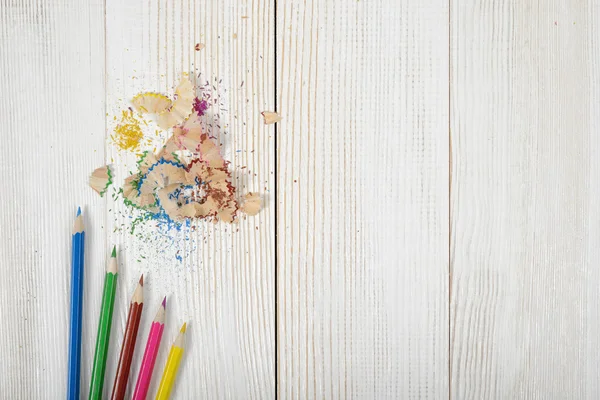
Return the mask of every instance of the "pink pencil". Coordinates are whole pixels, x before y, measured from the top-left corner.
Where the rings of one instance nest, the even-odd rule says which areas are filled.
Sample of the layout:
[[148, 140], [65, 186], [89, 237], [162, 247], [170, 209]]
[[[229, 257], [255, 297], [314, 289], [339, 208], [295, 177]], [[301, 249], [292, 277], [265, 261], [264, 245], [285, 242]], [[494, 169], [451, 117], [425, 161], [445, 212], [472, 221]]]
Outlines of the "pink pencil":
[[133, 395], [133, 400], [145, 400], [149, 387], [154, 366], [159, 348], [162, 335], [164, 329], [166, 298], [165, 297], [154, 319], [150, 330], [137, 381]]

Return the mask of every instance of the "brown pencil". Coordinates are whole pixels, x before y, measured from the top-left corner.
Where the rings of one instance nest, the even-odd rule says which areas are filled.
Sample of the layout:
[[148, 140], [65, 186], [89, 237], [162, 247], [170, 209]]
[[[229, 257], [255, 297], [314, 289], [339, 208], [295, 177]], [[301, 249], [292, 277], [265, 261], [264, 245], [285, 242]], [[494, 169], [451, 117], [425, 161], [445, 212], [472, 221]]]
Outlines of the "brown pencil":
[[143, 307], [143, 276], [142, 274], [132, 297], [129, 310], [124, 337], [122, 345], [116, 374], [111, 399], [114, 400], [120, 400], [124, 399], [131, 364]]

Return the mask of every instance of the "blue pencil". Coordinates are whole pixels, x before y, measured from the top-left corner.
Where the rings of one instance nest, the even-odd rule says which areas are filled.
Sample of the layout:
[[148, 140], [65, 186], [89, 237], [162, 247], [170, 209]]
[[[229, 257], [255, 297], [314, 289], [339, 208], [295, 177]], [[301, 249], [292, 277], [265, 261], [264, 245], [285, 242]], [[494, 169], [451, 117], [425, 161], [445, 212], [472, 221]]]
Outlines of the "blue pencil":
[[83, 218], [79, 207], [73, 229], [72, 241], [71, 288], [70, 328], [69, 347], [69, 355], [68, 376], [67, 399], [72, 400], [79, 399], [80, 387], [81, 336], [82, 324], [83, 277], [84, 271], [84, 248], [85, 236]]

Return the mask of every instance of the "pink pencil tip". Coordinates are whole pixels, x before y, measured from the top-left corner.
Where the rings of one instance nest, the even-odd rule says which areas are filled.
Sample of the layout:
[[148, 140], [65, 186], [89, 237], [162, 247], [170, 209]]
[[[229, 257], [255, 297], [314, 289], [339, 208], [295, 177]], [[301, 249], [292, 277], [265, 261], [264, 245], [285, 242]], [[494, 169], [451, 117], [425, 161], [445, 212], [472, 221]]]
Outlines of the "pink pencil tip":
[[165, 308], [166, 308], [166, 295], [163, 299], [162, 303], [162, 307]]

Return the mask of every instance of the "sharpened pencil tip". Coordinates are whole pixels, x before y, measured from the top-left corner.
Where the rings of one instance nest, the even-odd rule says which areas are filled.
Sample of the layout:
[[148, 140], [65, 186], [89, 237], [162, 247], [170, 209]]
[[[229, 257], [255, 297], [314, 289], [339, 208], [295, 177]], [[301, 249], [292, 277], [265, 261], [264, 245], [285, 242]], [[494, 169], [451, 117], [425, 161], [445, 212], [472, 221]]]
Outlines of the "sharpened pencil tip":
[[114, 257], [112, 258], [116, 257], [116, 244], [113, 248], [112, 252], [111, 257]]
[[143, 274], [142, 274], [138, 282], [142, 287], [144, 285]]
[[163, 308], [166, 308], [166, 295], [163, 299], [162, 303], [161, 303]]
[[187, 328], [187, 322], [183, 324], [180, 330], [181, 333], [185, 333]]
[[82, 208], [78, 207], [77, 214], [74, 223], [72, 233], [74, 234], [78, 233], [82, 233], [84, 230], [84, 224], [83, 217], [81, 214], [81, 209]]

